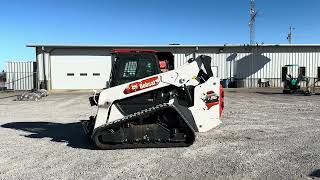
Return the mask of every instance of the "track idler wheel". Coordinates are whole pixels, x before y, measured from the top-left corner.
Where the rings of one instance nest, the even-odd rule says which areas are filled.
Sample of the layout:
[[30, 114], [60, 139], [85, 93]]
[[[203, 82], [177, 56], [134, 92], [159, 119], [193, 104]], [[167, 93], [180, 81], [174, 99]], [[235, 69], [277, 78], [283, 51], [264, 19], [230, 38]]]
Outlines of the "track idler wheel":
[[[117, 147], [113, 147], [113, 145], [106, 143], [103, 141], [103, 136], [106, 136], [106, 132], [104, 131], [96, 131], [94, 134], [92, 139], [95, 145], [98, 149], [106, 149], [104, 150], [113, 149]], [[115, 144], [114, 146], [116, 146]]]
[[105, 133], [101, 131], [97, 131], [99, 132], [95, 132], [95, 134], [93, 136], [93, 140], [95, 144], [98, 149], [107, 149], [107, 146], [109, 146], [103, 143], [103, 139], [102, 138]]

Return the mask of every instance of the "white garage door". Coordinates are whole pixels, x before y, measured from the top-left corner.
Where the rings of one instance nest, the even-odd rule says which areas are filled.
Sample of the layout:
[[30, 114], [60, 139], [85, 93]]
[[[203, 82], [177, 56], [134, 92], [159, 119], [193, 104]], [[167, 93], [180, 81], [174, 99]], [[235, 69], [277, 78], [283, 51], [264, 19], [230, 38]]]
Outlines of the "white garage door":
[[111, 56], [82, 56], [84, 55], [76, 56], [51, 56], [51, 67], [52, 85], [52, 89], [101, 89], [105, 87], [106, 83], [109, 78], [111, 67]]

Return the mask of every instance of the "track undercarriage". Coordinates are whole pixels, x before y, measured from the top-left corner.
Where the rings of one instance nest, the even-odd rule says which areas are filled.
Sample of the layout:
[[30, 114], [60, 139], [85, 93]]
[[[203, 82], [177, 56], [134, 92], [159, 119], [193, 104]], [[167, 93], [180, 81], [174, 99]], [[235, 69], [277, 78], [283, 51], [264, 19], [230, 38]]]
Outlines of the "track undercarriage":
[[[189, 146], [195, 141], [195, 135], [194, 131], [190, 126], [186, 117], [178, 108], [171, 104], [164, 103], [129, 115], [100, 127], [93, 132], [92, 137], [95, 144], [99, 149], [114, 149], [137, 148], [148, 148], [152, 147], [156, 148], [163, 147], [182, 147]], [[85, 131], [91, 134], [89, 128], [93, 127], [94, 117], [92, 117], [90, 122], [86, 121], [83, 122], [87, 128]]]

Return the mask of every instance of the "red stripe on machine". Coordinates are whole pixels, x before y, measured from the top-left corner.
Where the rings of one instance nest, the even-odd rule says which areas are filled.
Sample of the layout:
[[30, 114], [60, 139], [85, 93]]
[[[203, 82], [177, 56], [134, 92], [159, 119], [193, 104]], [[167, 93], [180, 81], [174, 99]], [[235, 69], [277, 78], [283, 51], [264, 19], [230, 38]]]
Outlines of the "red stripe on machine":
[[160, 80], [158, 76], [154, 76], [156, 77], [152, 77], [141, 81], [135, 82], [132, 83], [128, 85], [128, 86], [123, 92], [124, 94], [128, 94], [139, 91], [145, 89], [155, 86], [159, 84]]

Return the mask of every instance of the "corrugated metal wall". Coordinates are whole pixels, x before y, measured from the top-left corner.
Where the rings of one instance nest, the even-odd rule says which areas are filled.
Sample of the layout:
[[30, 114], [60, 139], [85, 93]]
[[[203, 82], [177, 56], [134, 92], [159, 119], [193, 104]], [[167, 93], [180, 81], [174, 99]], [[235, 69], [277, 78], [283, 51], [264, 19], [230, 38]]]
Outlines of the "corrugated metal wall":
[[[218, 66], [218, 76], [222, 79], [230, 79], [236, 82], [239, 87], [258, 87], [258, 79], [264, 79], [270, 82], [271, 87], [282, 87], [283, 85], [281, 78], [281, 68], [286, 65], [291, 64], [296, 64], [300, 66], [306, 67], [306, 76], [310, 77], [311, 83], [318, 77], [317, 68], [320, 67], [320, 47], [294, 47], [236, 47], [212, 48], [200, 48], [195, 54], [195, 56], [204, 55], [209, 55], [212, 59], [212, 66]], [[177, 64], [178, 66], [186, 62], [187, 58], [183, 58], [178, 55]]]
[[36, 63], [32, 61], [22, 62], [15, 62], [11, 61], [6, 63], [6, 79], [7, 79], [6, 83], [6, 87], [7, 89], [18, 90], [30, 90], [34, 88], [35, 87], [36, 79], [37, 76], [35, 71], [36, 67]]
[[[310, 77], [312, 82], [314, 78], [317, 78], [317, 68], [320, 67], [320, 46], [301, 46], [297, 45], [289, 46], [277, 46], [272, 46], [200, 46], [187, 47], [179, 46], [170, 46], [166, 47], [162, 46], [158, 46], [139, 47], [142, 49], [153, 49], [161, 51], [169, 51], [173, 53], [175, 58], [175, 69], [188, 61], [187, 60], [202, 54], [212, 57], [212, 67], [216, 67], [218, 76], [222, 79], [229, 79], [236, 82], [237, 87], [242, 87], [253, 88], [258, 86], [258, 79], [264, 79], [270, 82], [271, 87], [282, 87], [281, 74], [281, 69], [284, 65], [291, 64], [297, 64], [306, 67], [306, 76]], [[37, 47], [37, 58], [39, 70], [39, 81], [44, 80], [44, 72], [46, 73], [46, 80], [51, 80], [51, 74], [55, 73], [50, 65], [51, 57], [58, 51], [52, 51], [52, 48], [46, 51], [42, 51]], [[90, 61], [90, 56], [94, 56], [93, 50], [101, 50], [109, 53], [110, 50], [118, 47], [111, 47], [107, 48], [101, 47], [90, 47], [86, 48], [81, 48], [81, 51], [74, 52], [74, 55], [81, 55], [86, 56]], [[63, 56], [67, 62], [70, 56], [67, 52], [71, 51], [73, 48], [65, 48], [61, 47], [59, 56]], [[120, 48], [136, 48], [129, 46], [125, 47], [123, 46]], [[43, 58], [45, 62], [45, 66], [42, 65]], [[50, 50], [53, 54], [49, 54]]]

